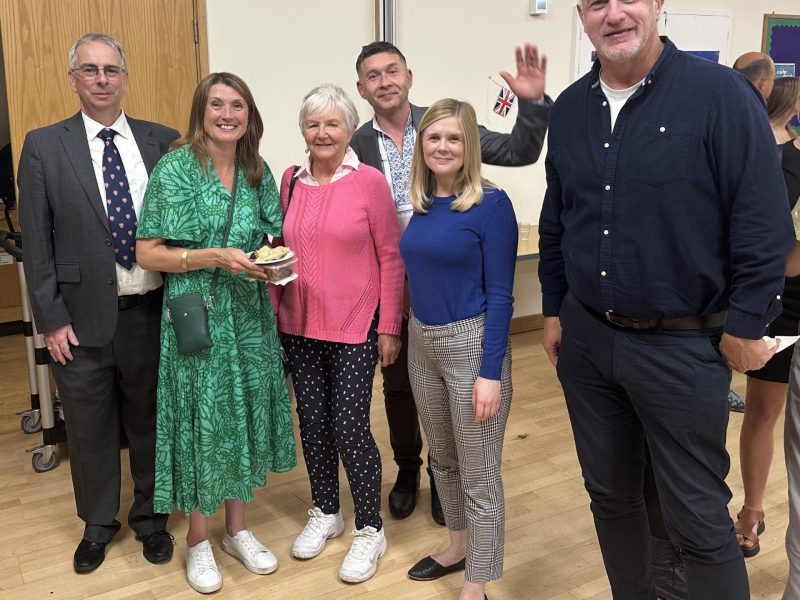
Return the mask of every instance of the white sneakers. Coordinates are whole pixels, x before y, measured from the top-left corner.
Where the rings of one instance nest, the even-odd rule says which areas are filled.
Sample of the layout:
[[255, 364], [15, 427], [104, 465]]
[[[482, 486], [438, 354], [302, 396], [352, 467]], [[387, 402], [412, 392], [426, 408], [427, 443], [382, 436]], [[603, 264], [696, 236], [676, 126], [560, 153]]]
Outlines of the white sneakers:
[[232, 537], [225, 532], [222, 537], [221, 544], [222, 550], [238, 559], [247, 569], [256, 574], [268, 574], [274, 572], [278, 567], [278, 561], [274, 554], [258, 541], [249, 530], [242, 530]]
[[[353, 530], [354, 539], [350, 549], [344, 560], [339, 573], [340, 578], [346, 582], [356, 583], [365, 581], [373, 576], [377, 569], [377, 562], [385, 553], [387, 546], [384, 530], [377, 531], [374, 527], [367, 526], [359, 530]], [[340, 536], [344, 529], [344, 523], [340, 511], [333, 515], [327, 515], [315, 507], [308, 511], [309, 519], [305, 527], [295, 539], [292, 548], [292, 555], [297, 558], [306, 559], [317, 556], [323, 549], [327, 539]]]
[[[386, 553], [387, 545], [384, 530], [377, 531], [374, 527], [369, 526], [353, 531], [354, 539], [339, 571], [340, 580], [353, 583], [364, 582], [376, 573], [378, 560]], [[312, 558], [321, 552], [327, 540], [341, 535], [344, 529], [344, 523], [340, 512], [334, 515], [327, 515], [315, 507], [308, 511], [309, 519], [305, 527], [295, 539], [292, 548], [292, 555], [298, 558]], [[247, 569], [256, 574], [270, 574], [278, 568], [278, 561], [274, 554], [258, 541], [250, 530], [242, 530], [233, 537], [224, 532], [221, 542], [222, 550], [239, 560]], [[206, 540], [186, 549], [186, 573], [189, 584], [196, 591], [207, 595], [222, 588], [222, 576], [216, 564], [210, 542]]]
[[[221, 546], [224, 551], [237, 559], [250, 571], [257, 574], [268, 574], [274, 572], [278, 566], [278, 562], [274, 554], [261, 544], [249, 530], [242, 530], [234, 536], [230, 536], [225, 532], [222, 538]], [[219, 590], [222, 586], [222, 577], [216, 564], [211, 545], [207, 539], [196, 545], [186, 549], [186, 570], [188, 582], [192, 588], [201, 593], [208, 594]]]
[[350, 549], [344, 560], [339, 572], [340, 578], [346, 582], [356, 583], [365, 581], [373, 576], [376, 572], [378, 559], [383, 556], [387, 548], [387, 543], [383, 528], [379, 531], [369, 525], [361, 529], [353, 530], [354, 539]]
[[188, 582], [192, 588], [201, 593], [207, 594], [219, 590], [222, 586], [222, 578], [215, 561], [210, 543], [207, 539], [196, 545], [186, 549], [186, 570]]
[[297, 558], [306, 559], [317, 556], [323, 549], [327, 539], [337, 537], [344, 531], [344, 523], [340, 511], [333, 515], [326, 515], [319, 508], [315, 507], [307, 512], [310, 518], [304, 528], [295, 539], [292, 546], [292, 555]]

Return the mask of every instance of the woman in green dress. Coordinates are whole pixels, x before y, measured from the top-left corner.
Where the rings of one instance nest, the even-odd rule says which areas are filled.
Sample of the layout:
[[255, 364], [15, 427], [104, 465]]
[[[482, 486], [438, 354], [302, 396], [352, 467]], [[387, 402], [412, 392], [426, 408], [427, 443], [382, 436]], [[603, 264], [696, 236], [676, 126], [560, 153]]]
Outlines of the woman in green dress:
[[[175, 506], [189, 515], [186, 557], [188, 583], [196, 590], [208, 594], [223, 586], [208, 537], [208, 519], [224, 501], [226, 529], [220, 546], [255, 573], [266, 574], [277, 569], [277, 558], [245, 528], [245, 503], [253, 500], [253, 487], [266, 485], [266, 473], [291, 470], [296, 460], [290, 404], [282, 368], [274, 315], [263, 271], [250, 260], [248, 252], [257, 248], [265, 234], [280, 236], [282, 221], [277, 189], [269, 168], [257, 153], [264, 126], [246, 83], [230, 73], [213, 73], [203, 78], [194, 95], [188, 132], [157, 165], [149, 181], [137, 234], [137, 256], [142, 267], [167, 273], [167, 291], [162, 318], [161, 350], [158, 386], [155, 511], [169, 513]], [[167, 300], [197, 291], [207, 302], [215, 273], [219, 273], [207, 316], [213, 347], [180, 355], [167, 310]], [[224, 243], [229, 206], [233, 200], [234, 208], [228, 240]]]

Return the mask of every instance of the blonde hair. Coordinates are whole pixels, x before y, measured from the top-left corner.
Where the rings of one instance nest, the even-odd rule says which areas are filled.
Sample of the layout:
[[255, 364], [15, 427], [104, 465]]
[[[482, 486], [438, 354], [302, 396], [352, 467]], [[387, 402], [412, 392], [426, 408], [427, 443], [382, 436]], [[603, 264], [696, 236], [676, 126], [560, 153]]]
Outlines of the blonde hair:
[[790, 123], [784, 120], [795, 115], [797, 103], [800, 96], [800, 78], [794, 77], [777, 77], [774, 82], [774, 86], [772, 92], [767, 100], [768, 117], [772, 125], [778, 127], [784, 127], [792, 139], [797, 138], [797, 134], [793, 129]]
[[482, 201], [484, 186], [495, 187], [492, 183], [481, 177], [481, 159], [480, 138], [475, 111], [469, 103], [447, 98], [435, 102], [426, 112], [421, 120], [415, 145], [411, 172], [410, 201], [415, 212], [426, 213], [436, 190], [436, 178], [426, 163], [423, 156], [422, 143], [426, 129], [434, 123], [445, 118], [454, 117], [458, 120], [463, 136], [464, 155], [463, 166], [454, 183], [455, 198], [451, 203], [451, 209], [458, 212], [465, 212]]

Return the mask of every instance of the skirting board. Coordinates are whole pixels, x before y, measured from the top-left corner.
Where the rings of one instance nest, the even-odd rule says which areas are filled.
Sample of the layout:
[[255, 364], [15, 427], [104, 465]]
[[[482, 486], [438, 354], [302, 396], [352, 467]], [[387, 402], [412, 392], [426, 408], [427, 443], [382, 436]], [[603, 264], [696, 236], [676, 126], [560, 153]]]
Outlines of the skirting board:
[[510, 334], [520, 333], [535, 330], [543, 329], [543, 314], [534, 314], [525, 316], [513, 318], [510, 325]]

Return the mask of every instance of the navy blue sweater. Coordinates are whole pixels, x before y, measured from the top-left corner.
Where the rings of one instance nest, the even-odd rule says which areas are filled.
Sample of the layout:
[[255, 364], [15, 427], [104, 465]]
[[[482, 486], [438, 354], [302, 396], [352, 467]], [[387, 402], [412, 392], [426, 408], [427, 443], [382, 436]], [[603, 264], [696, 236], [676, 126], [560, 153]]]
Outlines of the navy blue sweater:
[[513, 288], [517, 243], [517, 226], [512, 204], [504, 191], [492, 188], [484, 188], [484, 196], [481, 203], [464, 212], [453, 211], [449, 206], [455, 197], [434, 198], [426, 214], [414, 213], [401, 240], [400, 248], [405, 264], [411, 292], [411, 305], [415, 317], [425, 325], [442, 325], [486, 313], [483, 353], [480, 376], [489, 379], [500, 379], [503, 361], [508, 344], [509, 328], [513, 310]]

